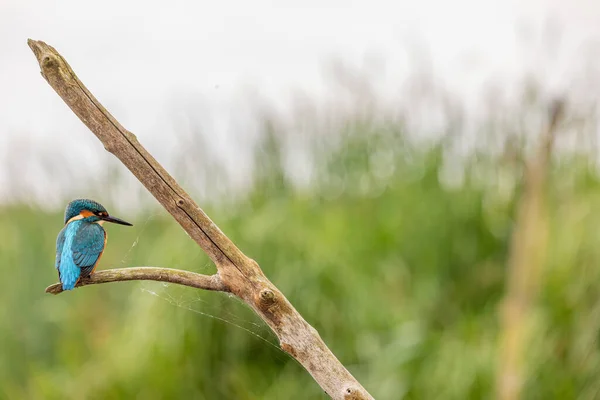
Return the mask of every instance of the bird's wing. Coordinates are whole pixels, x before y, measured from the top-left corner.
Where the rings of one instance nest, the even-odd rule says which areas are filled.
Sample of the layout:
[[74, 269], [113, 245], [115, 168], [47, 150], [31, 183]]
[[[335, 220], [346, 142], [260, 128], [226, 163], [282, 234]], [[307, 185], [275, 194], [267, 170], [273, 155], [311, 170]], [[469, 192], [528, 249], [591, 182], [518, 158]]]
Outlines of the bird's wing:
[[65, 235], [66, 227], [64, 227], [59, 233], [57, 238], [56, 245], [56, 250], [55, 269], [59, 269], [61, 258], [63, 248], [65, 240]]
[[82, 224], [77, 231], [73, 239], [73, 242], [71, 247], [73, 260], [76, 266], [81, 267], [81, 276], [88, 276], [93, 270], [103, 252], [105, 244], [105, 230], [99, 225], [94, 223], [92, 224]]

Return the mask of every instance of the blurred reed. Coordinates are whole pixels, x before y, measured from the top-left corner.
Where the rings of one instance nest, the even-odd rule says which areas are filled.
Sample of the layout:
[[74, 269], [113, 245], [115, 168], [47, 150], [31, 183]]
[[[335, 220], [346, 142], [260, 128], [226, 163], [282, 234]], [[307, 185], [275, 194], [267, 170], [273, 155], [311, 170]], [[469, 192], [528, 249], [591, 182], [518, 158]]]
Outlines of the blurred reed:
[[[566, 108], [564, 120], [568, 122], [539, 173], [547, 178], [530, 178], [527, 166], [547, 114], [547, 95], [527, 76], [514, 97], [506, 100], [492, 88], [476, 119], [445, 87], [427, 83], [427, 75], [418, 75], [423, 82], [405, 88], [403, 101], [380, 103], [368, 86], [341, 82], [345, 102], [316, 104], [300, 94], [286, 113], [256, 102], [250, 138], [243, 138], [237, 168], [245, 179], [234, 178], [191, 107], [185, 128], [170, 139], [179, 144], [166, 164], [200, 200], [227, 234], [251, 257], [259, 260], [264, 270], [315, 327], [330, 347], [377, 399], [476, 399], [493, 397], [506, 365], [514, 365], [520, 377], [521, 398], [597, 398], [600, 388], [600, 350], [597, 339], [600, 328], [600, 231], [600, 177], [596, 165], [594, 104]], [[79, 168], [43, 155], [5, 160], [16, 196], [0, 207], [0, 267], [6, 278], [0, 281], [5, 308], [0, 309], [0, 398], [145, 398], [251, 399], [326, 398], [299, 366], [266, 342], [273, 338], [246, 307], [225, 296], [148, 283], [127, 283], [87, 288], [57, 297], [44, 295], [43, 288], [57, 279], [53, 266], [55, 237], [61, 225], [60, 209], [73, 193], [88, 193], [112, 208], [136, 211], [135, 230], [110, 230], [110, 244], [101, 264], [106, 267], [152, 265], [211, 272], [209, 261], [133, 180], [108, 160], [106, 170], [87, 179]], [[19, 178], [22, 162], [57, 176], [49, 207], [43, 196]], [[505, 296], [519, 298], [513, 303], [517, 318], [499, 314]], [[510, 331], [526, 329], [529, 334], [510, 345]], [[428, 115], [436, 116], [426, 128], [417, 128]], [[530, 204], [525, 200], [529, 189], [535, 195]], [[564, 94], [568, 104], [576, 104], [570, 93]], [[338, 74], [348, 80], [357, 74]]]

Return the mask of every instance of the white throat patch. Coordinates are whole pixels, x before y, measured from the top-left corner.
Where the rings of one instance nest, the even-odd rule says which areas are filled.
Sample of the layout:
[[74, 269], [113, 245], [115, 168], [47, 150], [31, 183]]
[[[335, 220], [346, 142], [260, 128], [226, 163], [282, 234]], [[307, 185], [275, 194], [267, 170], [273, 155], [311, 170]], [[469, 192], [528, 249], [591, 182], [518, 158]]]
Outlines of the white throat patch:
[[80, 214], [77, 215], [68, 220], [66, 224], [64, 225], [67, 225], [72, 222], [76, 220], [79, 220], [85, 218]]

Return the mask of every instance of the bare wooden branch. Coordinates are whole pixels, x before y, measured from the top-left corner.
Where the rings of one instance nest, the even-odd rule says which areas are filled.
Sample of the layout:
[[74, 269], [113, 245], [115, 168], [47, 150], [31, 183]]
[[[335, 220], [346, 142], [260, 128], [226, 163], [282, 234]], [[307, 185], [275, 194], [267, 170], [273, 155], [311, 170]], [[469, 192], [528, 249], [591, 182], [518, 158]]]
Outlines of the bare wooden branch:
[[[80, 287], [94, 284], [98, 284], [122, 281], [141, 280], [150, 280], [177, 284], [206, 290], [227, 292], [228, 290], [217, 274], [210, 276], [182, 270], [165, 268], [149, 267], [132, 267], [128, 268], [113, 269], [98, 271], [86, 278], [82, 278], [77, 282], [76, 287]], [[62, 283], [57, 283], [46, 287], [46, 293], [57, 294], [63, 292]]]
[[29, 39], [28, 43], [39, 63], [43, 77], [87, 127], [97, 136], [107, 150], [119, 159], [163, 206], [210, 257], [217, 266], [217, 275], [225, 288], [250, 306], [269, 326], [277, 336], [281, 347], [303, 365], [327, 394], [334, 399], [373, 399], [370, 395], [339, 361], [324, 343], [315, 329], [307, 323], [280, 291], [269, 281], [255, 261], [244, 255], [164, 169], [141, 145], [133, 134], [125, 129], [98, 101], [81, 82], [63, 57], [52, 47], [43, 42]]

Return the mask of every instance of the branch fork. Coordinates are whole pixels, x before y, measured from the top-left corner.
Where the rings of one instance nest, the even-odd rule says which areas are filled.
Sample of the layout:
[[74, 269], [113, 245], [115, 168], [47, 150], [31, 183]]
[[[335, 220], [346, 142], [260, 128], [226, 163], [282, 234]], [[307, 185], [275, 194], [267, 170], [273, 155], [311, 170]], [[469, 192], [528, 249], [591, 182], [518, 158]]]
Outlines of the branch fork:
[[[81, 82], [63, 57], [52, 47], [43, 42], [29, 39], [28, 44], [39, 62], [42, 76], [70, 108], [101, 142], [106, 150], [118, 158], [136, 177], [173, 217], [196, 243], [206, 252], [215, 264], [218, 271], [215, 275], [209, 276], [179, 270], [149, 267], [138, 267], [98, 271], [88, 278], [80, 280], [77, 286], [129, 280], [152, 280], [179, 284], [207, 290], [230, 292], [250, 306], [268, 325], [278, 337], [281, 348], [297, 360], [333, 400], [360, 400], [373, 398], [339, 361], [322, 340], [317, 332], [298, 312], [280, 291], [270, 282], [256, 262], [248, 257], [232, 242], [139, 142], [135, 136], [127, 130], [110, 114]], [[60, 283], [47, 287], [46, 292], [56, 294], [63, 292]]]

